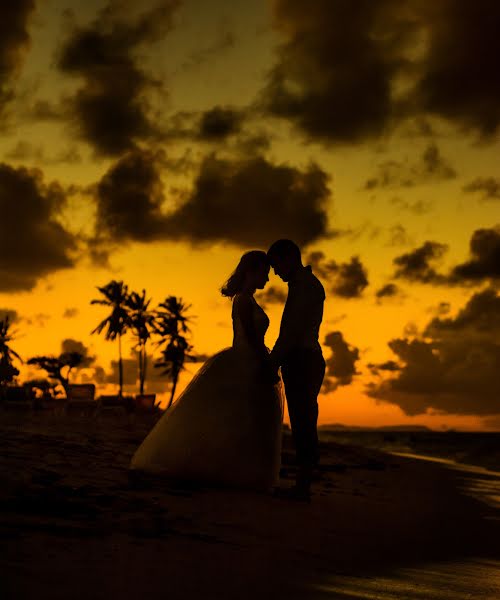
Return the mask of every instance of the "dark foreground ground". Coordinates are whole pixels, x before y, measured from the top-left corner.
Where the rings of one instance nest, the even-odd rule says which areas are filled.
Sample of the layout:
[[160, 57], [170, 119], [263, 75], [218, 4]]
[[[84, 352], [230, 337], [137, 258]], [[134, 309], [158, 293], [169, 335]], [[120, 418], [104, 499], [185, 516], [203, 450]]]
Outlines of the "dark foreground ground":
[[[378, 598], [383, 599], [500, 598], [500, 522], [494, 509], [463, 493], [467, 476], [434, 464], [387, 455], [379, 451], [328, 441], [322, 444], [322, 470], [311, 504], [296, 503], [267, 495], [228, 490], [172, 488], [163, 483], [140, 488], [129, 483], [127, 469], [130, 457], [154, 421], [120, 415], [93, 417], [4, 413], [0, 413], [0, 460], [0, 597], [4, 599], [84, 599], [271, 598]], [[281, 486], [290, 486], [293, 470], [290, 439], [285, 437]]]

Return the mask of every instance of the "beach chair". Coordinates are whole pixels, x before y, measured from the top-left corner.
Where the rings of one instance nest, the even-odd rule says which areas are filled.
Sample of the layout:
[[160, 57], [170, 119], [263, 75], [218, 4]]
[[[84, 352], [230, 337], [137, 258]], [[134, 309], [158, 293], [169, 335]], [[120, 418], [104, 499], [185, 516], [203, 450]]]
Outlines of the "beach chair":
[[103, 414], [112, 415], [123, 414], [128, 412], [127, 408], [128, 408], [129, 399], [125, 397], [121, 397], [118, 395], [101, 395], [98, 399], [97, 403], [98, 407], [98, 414]]
[[4, 388], [4, 405], [6, 409], [21, 410], [29, 410], [33, 408], [33, 395], [29, 387], [23, 386], [11, 386]]
[[95, 394], [95, 384], [69, 384], [67, 391], [67, 395], [66, 412], [74, 414], [79, 414], [92, 415], [95, 411], [97, 407], [97, 404], [94, 398]]
[[134, 399], [134, 407], [137, 412], [153, 412], [155, 406], [156, 398], [156, 394], [137, 394]]

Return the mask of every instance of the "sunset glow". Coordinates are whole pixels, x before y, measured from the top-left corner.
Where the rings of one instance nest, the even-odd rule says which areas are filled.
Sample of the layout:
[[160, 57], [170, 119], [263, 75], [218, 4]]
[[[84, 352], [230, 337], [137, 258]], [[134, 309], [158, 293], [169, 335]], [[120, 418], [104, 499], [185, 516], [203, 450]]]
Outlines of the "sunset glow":
[[[425, 425], [435, 429], [500, 430], [500, 185], [499, 170], [500, 90], [498, 29], [499, 7], [489, 4], [496, 16], [480, 9], [482, 2], [390, 2], [368, 2], [362, 18], [344, 2], [158, 0], [136, 3], [131, 0], [22, 0], [0, 11], [0, 313], [13, 316], [16, 338], [12, 345], [24, 360], [39, 354], [59, 354], [65, 338], [81, 342], [96, 359], [91, 367], [78, 373], [74, 381], [95, 381], [100, 391], [115, 391], [117, 346], [91, 333], [107, 310], [89, 303], [111, 279], [124, 280], [133, 291], [145, 289], [155, 304], [172, 294], [192, 305], [192, 343], [198, 356], [206, 357], [232, 344], [231, 305], [218, 291], [246, 249], [267, 248], [277, 237], [295, 239], [328, 292], [321, 335], [328, 373], [320, 400], [320, 424], [337, 423], [356, 426]], [[272, 321], [265, 341], [271, 348], [277, 336], [283, 305], [272, 292], [287, 288], [272, 272], [268, 286], [258, 297]], [[145, 388], [165, 396], [169, 387], [156, 376]], [[133, 378], [132, 339], [126, 338], [123, 351]], [[193, 362], [182, 375], [180, 390], [201, 365]], [[23, 364], [19, 381], [42, 375]], [[126, 393], [137, 392], [137, 383], [128, 381]]]

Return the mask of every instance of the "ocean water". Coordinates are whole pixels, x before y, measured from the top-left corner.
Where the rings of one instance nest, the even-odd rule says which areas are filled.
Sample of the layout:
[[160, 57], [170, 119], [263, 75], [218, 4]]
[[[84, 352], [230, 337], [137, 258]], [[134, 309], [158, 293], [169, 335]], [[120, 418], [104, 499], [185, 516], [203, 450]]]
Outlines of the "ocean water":
[[[366, 577], [336, 575], [320, 585], [315, 586], [315, 598], [341, 600], [500, 600], [500, 561], [477, 556], [466, 560], [426, 563], [395, 570], [389, 573]], [[500, 467], [495, 471], [500, 453], [500, 434], [466, 433], [404, 432], [354, 432], [322, 431], [323, 437], [335, 441], [379, 449], [399, 456], [440, 463], [445, 467], [456, 471], [462, 492], [473, 497], [492, 508], [487, 518], [496, 521], [500, 520]], [[498, 556], [500, 557], [500, 539]]]
[[[500, 519], [500, 472], [478, 466], [459, 463], [455, 460], [403, 452], [391, 452], [395, 455], [427, 461], [440, 463], [444, 466], [458, 472], [460, 484], [463, 492], [472, 496], [491, 507], [499, 510], [499, 514], [498, 518]], [[463, 474], [462, 478], [459, 474]]]
[[418, 567], [399, 569], [390, 574], [372, 577], [352, 577], [336, 576], [329, 582], [315, 587], [315, 598], [338, 600], [466, 600], [500, 600], [500, 562], [478, 558], [464, 562], [435, 563], [425, 564]]
[[423, 428], [419, 430], [399, 430], [388, 428], [378, 430], [350, 429], [337, 426], [323, 426], [319, 428], [320, 438], [350, 444], [392, 452], [408, 453], [430, 457], [448, 459], [458, 463], [482, 467], [494, 471], [500, 471], [500, 432], [469, 432], [455, 431], [437, 432]]

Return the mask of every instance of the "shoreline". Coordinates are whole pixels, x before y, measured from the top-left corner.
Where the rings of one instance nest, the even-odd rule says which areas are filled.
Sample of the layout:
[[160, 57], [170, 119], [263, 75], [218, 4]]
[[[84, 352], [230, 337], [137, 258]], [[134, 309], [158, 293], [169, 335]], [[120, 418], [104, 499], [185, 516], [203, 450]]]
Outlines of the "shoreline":
[[[7, 424], [0, 422], [0, 432], [4, 451], [0, 458], [0, 477], [7, 483], [0, 492], [1, 514], [0, 530], [8, 551], [0, 561], [4, 590], [1, 598], [107, 598], [136, 598], [151, 594], [174, 598], [254, 598], [264, 594], [276, 597], [297, 598], [333, 597], [327, 589], [335, 578], [370, 578], [428, 564], [456, 561], [461, 564], [474, 560], [500, 561], [498, 512], [461, 492], [461, 478], [474, 478], [440, 465], [355, 446], [321, 441], [322, 461], [311, 504], [297, 503], [262, 494], [230, 490], [202, 488], [174, 488], [164, 484], [138, 490], [128, 484], [127, 469], [131, 455], [152, 424], [145, 421], [126, 422], [107, 417], [98, 421], [62, 418], [43, 423], [31, 421]], [[294, 471], [289, 437], [285, 435], [281, 486], [291, 485]]]

